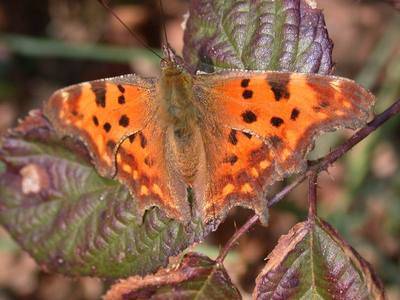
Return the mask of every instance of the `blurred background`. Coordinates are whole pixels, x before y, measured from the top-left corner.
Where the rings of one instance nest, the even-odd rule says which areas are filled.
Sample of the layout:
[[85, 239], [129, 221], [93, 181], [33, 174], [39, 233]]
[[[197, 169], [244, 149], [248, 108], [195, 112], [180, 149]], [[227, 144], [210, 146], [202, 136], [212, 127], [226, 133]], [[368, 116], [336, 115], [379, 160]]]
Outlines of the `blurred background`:
[[[134, 72], [147, 75], [157, 73], [158, 59], [141, 47], [119, 23], [95, 0], [45, 0], [41, 1], [23, 0], [0, 0], [0, 133], [16, 124], [17, 119], [26, 115], [29, 110], [37, 108], [57, 89], [73, 83]], [[332, 224], [349, 243], [371, 263], [384, 283], [389, 299], [400, 299], [400, 117], [396, 117], [364, 141], [320, 177], [319, 186], [319, 215]], [[400, 96], [400, 13], [384, 1], [318, 0], [318, 6], [324, 9], [327, 26], [334, 45], [335, 74], [354, 79], [373, 91], [379, 97], [375, 112], [381, 112]], [[30, 257], [19, 248], [0, 227], [0, 300], [29, 299], [50, 299], [54, 300], [75, 299], [99, 299], [104, 287], [98, 279], [71, 279], [42, 272]], [[250, 298], [255, 278], [265, 263], [264, 259], [274, 246], [280, 235], [285, 234], [296, 223], [305, 219], [307, 211], [306, 200], [307, 187], [304, 183], [272, 210], [269, 228], [257, 225], [243, 238], [226, 261], [226, 267], [233, 280], [240, 288], [245, 299]], [[155, 1], [113, 0], [111, 4], [119, 16], [152, 47], [159, 48], [163, 39], [162, 27], [165, 22], [169, 42], [179, 53], [183, 47], [181, 22], [188, 7], [188, 0], [164, 0], [165, 13], [163, 17]], [[253, 214], [246, 209], [234, 209], [223, 225], [196, 249], [215, 258], [219, 249], [240, 225]], [[345, 131], [324, 136], [318, 143], [311, 156], [318, 158], [352, 134]]]

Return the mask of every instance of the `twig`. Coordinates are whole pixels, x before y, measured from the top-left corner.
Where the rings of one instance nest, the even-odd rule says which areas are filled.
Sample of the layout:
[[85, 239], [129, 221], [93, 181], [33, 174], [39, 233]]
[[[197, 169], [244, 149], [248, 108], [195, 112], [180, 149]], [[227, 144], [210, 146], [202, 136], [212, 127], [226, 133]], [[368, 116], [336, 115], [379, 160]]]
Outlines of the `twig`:
[[259, 219], [258, 215], [254, 215], [241, 227], [240, 227], [221, 250], [217, 259], [216, 260], [217, 263], [222, 263], [229, 251], [241, 236], [247, 232], [249, 228], [251, 228]]
[[274, 195], [274, 197], [268, 200], [268, 208], [272, 207], [273, 206], [279, 202], [289, 193], [301, 183], [303, 182], [308, 175], [307, 172], [297, 177], [293, 182], [286, 186], [280, 191]]
[[[349, 139], [344, 143], [316, 162], [310, 164], [308, 170], [299, 176], [290, 184], [274, 195], [275, 196], [268, 201], [268, 207], [271, 207], [280, 201], [295, 188], [307, 178], [315, 176], [320, 172], [327, 169], [330, 165], [340, 158], [357, 144], [381, 126], [387, 121], [400, 112], [400, 99], [399, 99], [383, 112], [377, 116], [363, 128], [357, 132]], [[254, 224], [258, 222], [259, 218], [257, 215], [253, 215], [241, 228], [239, 228], [222, 249], [216, 261], [222, 263], [229, 251], [242, 235], [246, 233]], [[316, 207], [311, 208], [315, 214]], [[311, 185], [312, 180], [310, 180]]]

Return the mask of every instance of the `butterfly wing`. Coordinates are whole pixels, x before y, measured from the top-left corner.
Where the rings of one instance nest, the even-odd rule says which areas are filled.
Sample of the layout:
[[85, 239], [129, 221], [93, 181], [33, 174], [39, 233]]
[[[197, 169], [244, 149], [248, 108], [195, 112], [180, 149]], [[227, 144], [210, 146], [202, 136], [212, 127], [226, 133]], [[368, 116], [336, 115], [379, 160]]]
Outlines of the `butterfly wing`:
[[129, 75], [120, 77], [83, 83], [57, 91], [45, 105], [44, 112], [58, 133], [62, 136], [71, 136], [79, 139], [87, 146], [96, 168], [102, 176], [116, 178], [127, 185], [137, 201], [139, 209], [142, 213], [146, 208], [156, 205], [164, 208], [166, 213], [171, 217], [183, 216], [181, 212], [189, 209], [186, 201], [186, 190], [167, 165], [164, 148], [166, 125], [160, 117], [160, 109], [159, 100], [156, 95], [156, 81], [151, 79], [144, 79], [134, 75]]
[[133, 75], [123, 77], [87, 82], [65, 88], [55, 92], [46, 104], [44, 110], [45, 114], [50, 120], [57, 131], [63, 135], [67, 135], [79, 138], [85, 143], [91, 154], [98, 171], [104, 176], [115, 176], [115, 152], [119, 143], [126, 137], [143, 129], [153, 114], [150, 109], [154, 90], [154, 84]]
[[[224, 74], [198, 75], [195, 92], [198, 102], [213, 112], [205, 115], [203, 134], [207, 162], [212, 162], [207, 169], [206, 179], [200, 180], [195, 188], [199, 199], [204, 199], [205, 214], [206, 218], [222, 215], [232, 206], [240, 205], [253, 208], [262, 216], [266, 209], [265, 193], [266, 187], [288, 175], [304, 170], [306, 163], [305, 155], [312, 149], [314, 139], [321, 133], [345, 127], [355, 129], [365, 124], [374, 101], [374, 96], [353, 81], [337, 77], [308, 74], [277, 72], [232, 72]], [[209, 182], [204, 186], [202, 182]]]

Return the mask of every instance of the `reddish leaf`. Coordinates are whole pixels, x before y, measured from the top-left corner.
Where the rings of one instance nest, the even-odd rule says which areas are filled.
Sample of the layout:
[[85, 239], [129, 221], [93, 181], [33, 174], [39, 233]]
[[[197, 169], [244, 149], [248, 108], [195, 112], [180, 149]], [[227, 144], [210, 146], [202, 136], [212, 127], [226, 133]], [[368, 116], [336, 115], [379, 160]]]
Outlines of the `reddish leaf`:
[[183, 300], [196, 299], [214, 300], [235, 299], [241, 299], [240, 293], [232, 283], [223, 266], [205, 256], [195, 253], [188, 253], [177, 268], [160, 270], [157, 274], [148, 276], [144, 278], [138, 277], [132, 277], [115, 284], [105, 296], [104, 300], [140, 300], [155, 299], [159, 300], [168, 299], [179, 299]]
[[370, 266], [352, 247], [347, 244], [329, 224], [317, 218], [315, 222], [311, 220], [295, 225], [287, 235], [281, 237], [278, 244], [268, 258], [267, 264], [256, 280], [256, 287], [253, 293], [254, 299], [374, 299], [384, 299], [384, 291], [381, 283], [374, 273]]

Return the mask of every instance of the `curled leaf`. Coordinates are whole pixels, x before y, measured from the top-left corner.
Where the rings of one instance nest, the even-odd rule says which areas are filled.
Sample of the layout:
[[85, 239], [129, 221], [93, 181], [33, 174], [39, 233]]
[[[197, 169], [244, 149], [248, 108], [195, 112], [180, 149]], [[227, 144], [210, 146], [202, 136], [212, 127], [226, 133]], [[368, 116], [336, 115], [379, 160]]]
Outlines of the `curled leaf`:
[[185, 43], [183, 53], [186, 62], [193, 72], [200, 70], [206, 72], [223, 69], [272, 70], [329, 74], [333, 68], [332, 57], [332, 51], [333, 45], [328, 35], [325, 25], [324, 17], [321, 10], [315, 8], [314, 2], [301, 0], [257, 0], [253, 1], [237, 0], [217, 0], [213, 1], [203, 0], [192, 0], [190, 8], [190, 15], [186, 25], [184, 39]]
[[195, 253], [187, 253], [177, 268], [160, 270], [157, 274], [144, 277], [146, 278], [134, 277], [121, 281], [113, 286], [108, 292], [103, 300], [147, 300], [156, 299], [160, 300], [167, 299], [179, 299], [184, 300], [194, 299], [217, 300], [232, 299], [230, 300], [241, 299], [240, 293], [231, 281], [223, 266], [205, 256]]
[[143, 219], [138, 216], [134, 200], [125, 187], [115, 181], [101, 178], [89, 163], [85, 148], [71, 141], [60, 141], [41, 113], [36, 111], [14, 130], [1, 140], [0, 158], [5, 167], [4, 173], [0, 173], [0, 223], [5, 227], [24, 249], [30, 253], [44, 269], [69, 275], [87, 275], [103, 277], [126, 277], [137, 274], [142, 275], [156, 271], [159, 267], [167, 265], [169, 257], [175, 255], [196, 241], [200, 241], [207, 231], [198, 220], [194, 220], [186, 226], [165, 217], [158, 209], [152, 209], [146, 213]]
[[350, 246], [346, 243], [328, 223], [316, 218], [315, 221], [309, 220], [294, 226], [287, 235], [281, 237], [278, 244], [268, 257], [268, 262], [257, 278], [256, 285], [253, 295], [254, 299], [384, 299], [384, 293], [382, 285], [367, 262]]

